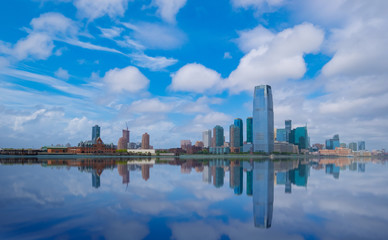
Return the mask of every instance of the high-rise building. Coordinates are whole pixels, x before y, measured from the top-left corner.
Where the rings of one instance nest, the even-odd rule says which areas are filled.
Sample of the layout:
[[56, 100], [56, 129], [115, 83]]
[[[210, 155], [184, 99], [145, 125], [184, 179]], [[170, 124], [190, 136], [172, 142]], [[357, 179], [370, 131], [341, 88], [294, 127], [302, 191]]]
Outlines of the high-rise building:
[[281, 142], [285, 142], [287, 141], [286, 136], [286, 129], [276, 129], [276, 141]]
[[365, 145], [365, 141], [359, 141], [358, 144], [358, 149], [359, 151], [363, 151], [366, 150]]
[[247, 138], [246, 142], [249, 143], [253, 143], [253, 138], [252, 134], [253, 132], [252, 125], [253, 119], [252, 117], [248, 117], [246, 121], [246, 128], [247, 134]]
[[267, 85], [261, 85], [255, 87], [254, 91], [253, 106], [253, 148], [254, 152], [262, 152], [269, 153], [273, 152], [274, 146], [274, 124], [273, 103], [271, 86]]
[[325, 141], [326, 145], [326, 149], [334, 150], [338, 147], [340, 147], [340, 143], [339, 136], [337, 133], [336, 135], [334, 135], [332, 139], [328, 139]]
[[130, 131], [127, 129], [123, 129], [122, 132], [122, 136], [123, 137], [119, 138], [118, 145], [117, 149], [119, 150], [126, 149], [128, 148], [128, 144], [130, 139]]
[[142, 140], [141, 147], [143, 149], [150, 149], [150, 137], [148, 133], [144, 133], [142, 136]]
[[224, 130], [222, 126], [216, 125], [213, 129], [213, 141], [212, 146], [215, 147], [223, 146], [224, 142]]
[[99, 139], [100, 135], [100, 127], [97, 125], [96, 125], [92, 127], [92, 140], [93, 144], [95, 144], [98, 137]]
[[240, 139], [239, 144], [240, 142], [240, 147], [244, 146], [243, 145], [243, 123], [242, 119], [238, 118], [234, 119], [234, 125], [238, 127], [239, 127], [240, 135], [239, 133]]
[[231, 125], [230, 126], [229, 132], [230, 134], [230, 148], [231, 152], [236, 153], [238, 153], [242, 151], [240, 142], [241, 141], [240, 134], [241, 132], [239, 127], [233, 124]]
[[297, 128], [292, 130], [290, 136], [290, 142], [293, 144], [298, 146], [299, 150], [304, 149], [308, 149], [309, 147], [309, 139], [307, 129], [307, 127], [297, 127]]
[[211, 145], [211, 138], [212, 140], [211, 130], [207, 130], [202, 133], [203, 143], [205, 148], [209, 148]]
[[352, 142], [350, 143], [349, 144], [349, 149], [351, 149], [353, 151], [357, 151], [358, 150], [357, 143], [353, 142]]
[[285, 125], [286, 137], [286, 141], [290, 143], [290, 137], [292, 126], [292, 121], [290, 120], [285, 120]]
[[254, 221], [255, 227], [264, 228], [269, 228], [271, 227], [273, 211], [274, 191], [274, 164], [271, 160], [267, 160], [262, 162], [254, 162], [253, 175], [253, 207]]

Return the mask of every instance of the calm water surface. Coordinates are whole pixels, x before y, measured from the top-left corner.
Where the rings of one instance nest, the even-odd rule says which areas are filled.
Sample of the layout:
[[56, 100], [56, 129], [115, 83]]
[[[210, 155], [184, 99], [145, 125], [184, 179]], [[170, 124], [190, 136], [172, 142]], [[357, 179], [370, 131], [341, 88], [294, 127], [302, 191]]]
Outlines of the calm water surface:
[[221, 159], [157, 161], [153, 160], [105, 159], [38, 159], [2, 158], [0, 168], [0, 239], [202, 239], [388, 239], [388, 169], [385, 160], [357, 159], [341, 159], [262, 161], [225, 160]]

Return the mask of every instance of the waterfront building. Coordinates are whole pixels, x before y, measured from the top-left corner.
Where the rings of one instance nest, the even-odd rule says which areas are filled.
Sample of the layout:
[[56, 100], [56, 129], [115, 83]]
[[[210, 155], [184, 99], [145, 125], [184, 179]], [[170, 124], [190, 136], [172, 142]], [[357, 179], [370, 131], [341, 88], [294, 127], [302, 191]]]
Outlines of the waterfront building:
[[240, 142], [240, 146], [238, 147], [242, 147], [243, 145], [243, 123], [242, 119], [238, 118], [234, 119], [234, 125], [239, 128], [240, 134], [239, 132], [240, 139], [239, 144]]
[[204, 146], [203, 142], [201, 141], [196, 141], [195, 145], [194, 146], [202, 149]]
[[214, 154], [229, 154], [230, 152], [230, 147], [226, 147], [222, 146], [220, 147], [210, 147], [209, 149], [209, 153]]
[[100, 136], [100, 127], [97, 125], [96, 125], [92, 127], [92, 141], [95, 145], [97, 138], [101, 137]]
[[290, 120], [285, 120], [285, 125], [286, 137], [286, 141], [289, 142], [290, 142], [290, 137], [292, 126], [292, 121]]
[[252, 145], [253, 141], [253, 137], [252, 135], [253, 131], [252, 127], [253, 119], [252, 117], [248, 117], [246, 120], [246, 127], [247, 137], [246, 141], [247, 143], [251, 143]]
[[343, 148], [347, 148], [347, 144], [345, 143], [340, 143], [340, 147]]
[[230, 125], [229, 134], [230, 132], [230, 151], [233, 153], [237, 153], [241, 152], [241, 146], [240, 142], [241, 140], [240, 135], [241, 131], [240, 127], [239, 127], [234, 124]]
[[209, 148], [211, 146], [211, 142], [212, 136], [210, 128], [209, 130], [207, 130], [202, 133], [203, 144], [204, 146], [202, 147]]
[[279, 153], [289, 153], [298, 154], [299, 152], [299, 147], [296, 145], [286, 142], [281, 142], [275, 141], [274, 146], [274, 152]]
[[290, 142], [293, 144], [298, 146], [299, 150], [306, 149], [310, 148], [309, 147], [309, 140], [308, 136], [307, 127], [297, 127], [297, 128], [292, 130], [290, 136]]
[[337, 133], [336, 135], [334, 135], [332, 139], [327, 139], [325, 143], [326, 143], [326, 149], [333, 150], [337, 148], [338, 147], [340, 147], [340, 143], [339, 136]]
[[130, 154], [137, 155], [156, 155], [156, 153], [155, 149], [129, 149], [126, 151]]
[[113, 143], [109, 144], [104, 144], [101, 138], [99, 136], [94, 144], [92, 141], [79, 142], [78, 147], [72, 147], [68, 148], [68, 152], [73, 154], [86, 153], [100, 154], [105, 153], [112, 153], [116, 152], [116, 147]]
[[365, 141], [359, 141], [358, 144], [358, 150], [361, 151], [365, 151], [366, 150], [365, 145]]
[[119, 150], [126, 149], [128, 148], [128, 144], [130, 139], [130, 131], [127, 129], [123, 129], [122, 132], [122, 136], [123, 137], [119, 138], [118, 145], [117, 149]]
[[279, 142], [288, 142], [286, 136], [286, 129], [276, 129], [276, 138], [275, 140]]
[[192, 146], [192, 142], [189, 140], [181, 140], [181, 148], [187, 152], [191, 147]]
[[357, 143], [353, 142], [352, 142], [350, 143], [349, 144], [349, 149], [351, 149], [353, 151], [357, 151], [358, 149]]
[[267, 161], [257, 162], [253, 162], [253, 205], [254, 223], [255, 227], [264, 228], [269, 228], [271, 227], [273, 211], [274, 191], [274, 163], [268, 160]]
[[269, 153], [273, 152], [274, 144], [274, 121], [273, 106], [272, 93], [271, 86], [267, 85], [261, 85], [255, 87], [254, 91], [253, 104], [253, 120], [252, 124], [253, 134], [253, 152], [260, 152]]
[[223, 146], [224, 142], [224, 130], [222, 126], [216, 125], [213, 129], [213, 139], [212, 147], [218, 147]]
[[142, 140], [141, 147], [143, 149], [150, 149], [150, 137], [148, 133], [144, 133], [142, 136]]

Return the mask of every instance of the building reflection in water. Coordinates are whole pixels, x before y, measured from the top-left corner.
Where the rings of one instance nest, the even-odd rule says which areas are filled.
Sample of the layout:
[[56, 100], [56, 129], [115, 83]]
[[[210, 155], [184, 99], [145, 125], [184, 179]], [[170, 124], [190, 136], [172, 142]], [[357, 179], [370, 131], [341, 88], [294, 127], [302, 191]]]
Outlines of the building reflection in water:
[[118, 164], [117, 167], [119, 175], [122, 177], [122, 183], [125, 184], [129, 184], [130, 180], [130, 173], [128, 167], [128, 165], [126, 164]]
[[274, 165], [272, 161], [268, 160], [266, 161], [258, 162], [254, 162], [253, 165], [253, 209], [254, 221], [255, 227], [264, 228], [271, 228], [273, 210], [274, 192]]
[[95, 188], [99, 188], [100, 186], [100, 176], [97, 172], [97, 170], [93, 170], [92, 173], [92, 186]]

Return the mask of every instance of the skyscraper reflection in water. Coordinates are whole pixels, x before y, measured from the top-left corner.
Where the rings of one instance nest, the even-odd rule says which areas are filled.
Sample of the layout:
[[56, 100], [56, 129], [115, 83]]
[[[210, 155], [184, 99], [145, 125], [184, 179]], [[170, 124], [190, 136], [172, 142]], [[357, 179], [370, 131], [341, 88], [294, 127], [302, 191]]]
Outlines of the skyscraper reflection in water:
[[272, 161], [267, 160], [262, 162], [254, 162], [253, 173], [253, 207], [254, 221], [255, 227], [264, 228], [271, 228], [273, 210], [274, 192], [274, 165]]
[[92, 186], [95, 188], [99, 188], [100, 186], [100, 177], [97, 172], [97, 170], [93, 170], [92, 173]]

